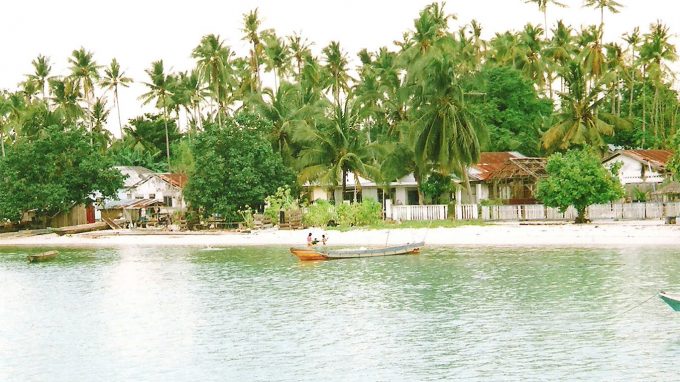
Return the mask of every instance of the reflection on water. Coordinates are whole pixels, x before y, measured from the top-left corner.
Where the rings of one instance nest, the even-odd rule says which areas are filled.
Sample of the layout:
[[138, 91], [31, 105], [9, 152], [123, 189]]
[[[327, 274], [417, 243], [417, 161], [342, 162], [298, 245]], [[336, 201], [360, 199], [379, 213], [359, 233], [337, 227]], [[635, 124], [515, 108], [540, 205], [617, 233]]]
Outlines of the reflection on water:
[[655, 298], [635, 308], [659, 289], [680, 290], [680, 252], [665, 249], [565, 250], [493, 248], [475, 249], [431, 248], [416, 256], [299, 263], [282, 248], [237, 248], [216, 250], [129, 248], [111, 249], [68, 249], [52, 262], [27, 264], [25, 249], [0, 249], [0, 380], [128, 381], [258, 380], [262, 381], [391, 380], [668, 380], [669, 367], [680, 355], [680, 317]]

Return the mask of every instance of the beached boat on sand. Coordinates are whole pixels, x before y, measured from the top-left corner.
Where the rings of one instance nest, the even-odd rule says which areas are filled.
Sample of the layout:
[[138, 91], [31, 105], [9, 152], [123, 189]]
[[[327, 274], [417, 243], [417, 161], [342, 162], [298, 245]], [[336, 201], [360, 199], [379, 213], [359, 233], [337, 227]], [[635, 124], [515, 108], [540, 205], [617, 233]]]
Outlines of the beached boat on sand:
[[401, 255], [414, 254], [418, 254], [424, 245], [424, 242], [406, 244], [374, 248], [336, 249], [330, 250], [322, 247], [290, 248], [290, 252], [303, 261], [341, 259]]
[[57, 251], [48, 251], [46, 252], [40, 253], [38, 254], [28, 255], [27, 258], [29, 262], [42, 262], [51, 260], [57, 257], [58, 253]]
[[670, 294], [664, 291], [660, 291], [659, 293], [659, 297], [670, 306], [673, 310], [678, 311], [680, 311], [680, 295], [675, 294]]

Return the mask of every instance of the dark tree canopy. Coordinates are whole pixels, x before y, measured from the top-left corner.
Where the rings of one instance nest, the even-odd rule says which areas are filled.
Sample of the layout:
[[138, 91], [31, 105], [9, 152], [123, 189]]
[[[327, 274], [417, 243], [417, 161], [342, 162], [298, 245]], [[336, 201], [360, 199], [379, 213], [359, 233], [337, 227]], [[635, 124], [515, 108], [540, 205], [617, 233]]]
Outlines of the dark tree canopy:
[[238, 220], [237, 211], [247, 206], [254, 207], [261, 205], [266, 197], [275, 193], [278, 187], [294, 185], [295, 177], [291, 170], [284, 166], [281, 156], [273, 151], [272, 146], [264, 132], [269, 131], [265, 121], [251, 114], [238, 114], [236, 118], [223, 121], [223, 128], [216, 125], [206, 125], [204, 131], [196, 136], [193, 143], [194, 169], [190, 174], [188, 183], [184, 191], [184, 195], [191, 208], [201, 211], [204, 215], [219, 214], [230, 220]]
[[113, 168], [111, 161], [90, 146], [90, 135], [83, 129], [64, 129], [58, 126], [52, 126], [42, 130], [33, 140], [22, 140], [7, 149], [6, 157], [0, 159], [0, 219], [15, 221], [19, 220], [23, 212], [36, 209], [39, 215], [52, 215], [69, 210], [75, 204], [84, 203], [97, 191], [104, 197], [114, 196], [123, 183], [123, 177], [120, 172]]
[[484, 151], [518, 151], [529, 156], [539, 156], [541, 132], [545, 120], [551, 116], [553, 110], [553, 106], [550, 100], [539, 97], [532, 83], [528, 80], [518, 71], [509, 67], [486, 67], [479, 75], [480, 82], [477, 86], [479, 94], [475, 97], [468, 97], [475, 105], [480, 117], [487, 127], [489, 134], [488, 144]]

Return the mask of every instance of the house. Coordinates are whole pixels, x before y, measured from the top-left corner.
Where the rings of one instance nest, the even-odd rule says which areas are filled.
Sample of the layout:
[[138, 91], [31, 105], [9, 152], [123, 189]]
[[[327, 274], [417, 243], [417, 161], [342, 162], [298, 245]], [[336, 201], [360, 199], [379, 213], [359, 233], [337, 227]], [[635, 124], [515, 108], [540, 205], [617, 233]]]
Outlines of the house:
[[636, 189], [644, 192], [653, 191], [670, 176], [666, 166], [673, 156], [673, 152], [669, 150], [620, 150], [603, 160], [603, 165], [609, 169], [616, 163], [621, 163], [621, 167], [618, 173], [618, 177], [627, 193], [630, 194]]
[[187, 175], [168, 173], [156, 173], [144, 167], [138, 166], [115, 166], [126, 178], [122, 188], [117, 191], [117, 199], [107, 199], [101, 204], [102, 215], [114, 219], [122, 217], [132, 218], [144, 215], [147, 209], [154, 208], [163, 213], [171, 214], [178, 211], [183, 211], [186, 206], [183, 198], [182, 191], [187, 182]]
[[527, 158], [519, 152], [481, 152], [479, 162], [468, 169], [468, 176], [470, 184], [470, 191], [469, 195], [462, 181], [458, 181], [459, 185], [456, 191], [455, 200], [460, 204], [477, 204], [484, 200], [493, 199], [503, 199], [502, 196], [511, 194], [507, 191], [502, 191], [509, 187], [504, 185], [494, 187], [493, 178], [495, 173], [505, 167], [510, 159]]
[[[481, 154], [479, 162], [468, 169], [468, 176], [470, 184], [469, 194], [463, 180], [453, 177], [455, 183], [457, 184], [453, 199], [460, 204], [475, 204], [488, 199], [501, 199], [507, 203], [518, 202], [535, 201], [533, 194], [537, 180], [545, 174], [545, 158], [528, 158], [517, 152], [486, 152]], [[359, 177], [359, 183], [357, 187], [354, 175], [349, 173], [346, 182], [346, 191], [343, 199], [342, 186], [330, 187], [323, 187], [319, 185], [306, 185], [310, 200], [331, 200], [360, 201], [365, 198], [372, 198], [383, 204], [383, 199], [389, 199], [394, 205], [415, 205], [419, 204], [418, 193], [418, 185], [412, 173], [386, 185], [377, 184], [373, 181]], [[385, 187], [390, 189], [388, 195], [383, 195]]]

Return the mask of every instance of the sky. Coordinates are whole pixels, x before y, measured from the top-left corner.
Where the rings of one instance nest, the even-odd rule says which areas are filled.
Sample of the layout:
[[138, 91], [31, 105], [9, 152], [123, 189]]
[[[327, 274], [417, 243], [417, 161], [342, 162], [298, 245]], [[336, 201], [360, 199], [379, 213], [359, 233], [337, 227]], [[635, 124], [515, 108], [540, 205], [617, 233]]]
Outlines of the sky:
[[[157, 0], [120, 0], [116, 1], [78, 0], [24, 0], [5, 2], [0, 23], [0, 34], [4, 53], [0, 61], [0, 89], [14, 90], [31, 70], [31, 62], [39, 53], [50, 57], [54, 74], [67, 74], [67, 60], [73, 50], [82, 47], [93, 52], [98, 65], [107, 65], [115, 56], [128, 76], [138, 82], [128, 89], [120, 90], [122, 120], [126, 120], [151, 109], [141, 109], [137, 97], [144, 92], [145, 71], [153, 60], [163, 59], [166, 67], [173, 71], [189, 70], [193, 65], [191, 52], [205, 34], [216, 33], [239, 55], [246, 55], [248, 50], [241, 31], [243, 14], [257, 7], [264, 28], [274, 28], [280, 37], [297, 32], [314, 44], [311, 49], [318, 54], [330, 41], [337, 40], [356, 65], [356, 53], [363, 48], [375, 50], [383, 46], [394, 47], [393, 41], [400, 40], [404, 31], [411, 29], [419, 11], [433, 0], [220, 0], [165, 1]], [[523, 0], [448, 0], [445, 10], [458, 18], [451, 23], [453, 30], [475, 18], [482, 24], [484, 38], [488, 39], [496, 32], [521, 29], [526, 23], [543, 24], [543, 16], [534, 4], [525, 4]], [[651, 23], [659, 19], [671, 28], [675, 44], [680, 30], [680, 0], [617, 0], [625, 6], [618, 15], [605, 14], [605, 41], [620, 40], [620, 36], [639, 25], [644, 33]], [[548, 7], [548, 24], [553, 25], [559, 18], [575, 27], [599, 23], [599, 11], [582, 7], [583, 0], [560, 0], [569, 6], [563, 9], [552, 6]], [[112, 111], [109, 123], [111, 130], [117, 133], [116, 113]]]

